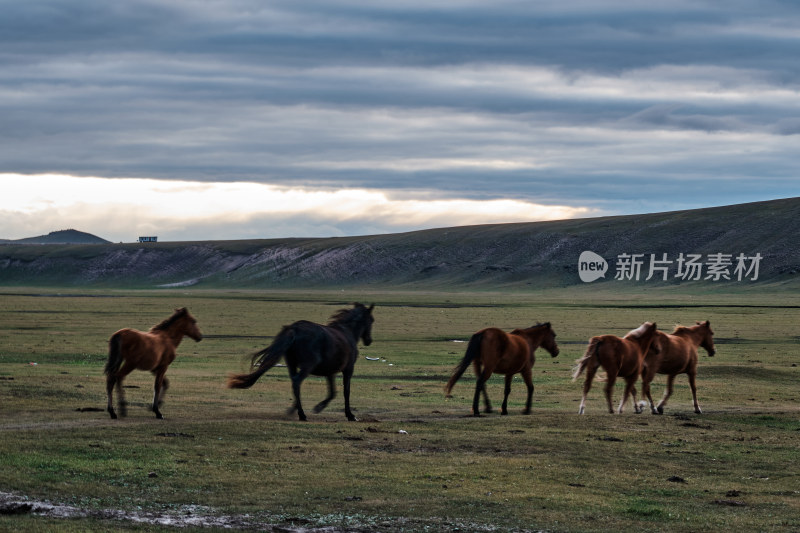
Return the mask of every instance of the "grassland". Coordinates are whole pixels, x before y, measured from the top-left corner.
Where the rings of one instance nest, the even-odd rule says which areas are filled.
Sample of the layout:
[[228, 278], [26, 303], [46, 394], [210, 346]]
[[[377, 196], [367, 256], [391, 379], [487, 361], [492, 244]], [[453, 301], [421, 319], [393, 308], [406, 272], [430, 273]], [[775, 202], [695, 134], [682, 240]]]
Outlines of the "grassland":
[[[0, 515], [0, 530], [171, 530], [170, 526], [119, 519], [110, 509], [135, 517], [170, 517], [189, 525], [188, 517], [234, 517], [228, 525], [262, 529], [332, 527], [356, 531], [624, 531], [796, 531], [800, 529], [800, 408], [800, 351], [798, 333], [800, 298], [785, 291], [689, 295], [668, 288], [634, 293], [599, 293], [586, 288], [530, 293], [486, 293], [326, 291], [56, 291], [4, 288], [0, 306], [0, 493], [87, 510], [87, 514], [66, 519], [32, 514]], [[593, 387], [584, 417], [576, 415], [581, 385], [571, 381], [570, 372], [590, 336], [601, 333], [623, 334], [646, 320], [658, 322], [662, 329], [709, 318], [716, 333], [717, 356], [702, 355], [698, 383], [702, 415], [694, 415], [685, 377], [680, 377], [664, 416], [604, 413], [601, 385]], [[225, 375], [246, 369], [246, 355], [266, 345], [282, 325], [301, 318], [324, 322], [334, 311], [355, 300], [376, 303], [373, 346], [363, 348], [354, 378], [352, 402], [360, 422], [346, 422], [341, 397], [305, 424], [286, 413], [292, 397], [285, 369], [274, 368], [250, 390], [226, 390]], [[553, 323], [562, 353], [556, 358], [537, 352], [533, 414], [523, 416], [524, 385], [515, 379], [508, 416], [469, 417], [474, 380], [466, 375], [446, 401], [442, 388], [472, 332], [490, 324], [507, 329], [546, 320]], [[121, 327], [149, 328], [179, 306], [189, 306], [206, 337], [200, 344], [186, 339], [168, 373], [171, 383], [160, 422], [147, 409], [153, 383], [149, 374], [137, 371], [126, 382], [130, 417], [112, 422], [105, 412], [103, 367], [108, 336]], [[302, 388], [307, 405], [325, 396], [324, 380], [310, 377]], [[494, 376], [489, 385], [490, 396], [499, 406], [503, 379]], [[662, 393], [664, 377], [655, 379], [654, 396]]]

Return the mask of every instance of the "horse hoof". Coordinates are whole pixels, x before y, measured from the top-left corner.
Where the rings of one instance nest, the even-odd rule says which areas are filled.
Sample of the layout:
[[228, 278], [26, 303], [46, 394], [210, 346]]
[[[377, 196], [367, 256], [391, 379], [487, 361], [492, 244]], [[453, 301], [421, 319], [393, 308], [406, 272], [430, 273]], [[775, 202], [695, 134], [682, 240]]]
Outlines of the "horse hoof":
[[664, 411], [663, 407], [659, 406], [658, 408], [657, 406], [657, 410], [658, 414], [663, 414], [664, 412]]
[[352, 422], [356, 422], [359, 420], [356, 417], [351, 415], [347, 417], [347, 420]]
[[117, 414], [113, 411], [109, 411], [110, 417], [112, 419], [116, 419], [118, 418]]

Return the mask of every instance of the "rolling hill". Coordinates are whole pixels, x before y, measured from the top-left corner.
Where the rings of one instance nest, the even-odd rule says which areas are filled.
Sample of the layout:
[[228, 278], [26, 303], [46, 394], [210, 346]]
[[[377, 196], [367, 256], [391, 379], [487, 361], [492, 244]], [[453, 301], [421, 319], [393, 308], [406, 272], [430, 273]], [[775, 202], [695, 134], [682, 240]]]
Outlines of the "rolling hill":
[[94, 235], [72, 229], [51, 232], [47, 235], [14, 240], [8, 240], [0, 239], [0, 244], [7, 244], [11, 243], [22, 244], [102, 244], [111, 242]]
[[[673, 212], [531, 223], [499, 224], [445, 228], [394, 234], [336, 238], [300, 238], [267, 240], [106, 244], [45, 244], [33, 247], [16, 244], [0, 245], [0, 286], [168, 287], [189, 286], [208, 288], [323, 288], [360, 287], [439, 289], [507, 289], [580, 285], [578, 259], [583, 251], [592, 251], [607, 261], [608, 273], [593, 286], [629, 285], [648, 286], [696, 283], [735, 286], [772, 284], [798, 286], [800, 278], [800, 197], [722, 207]], [[681, 255], [697, 254], [701, 277], [695, 281], [677, 276]], [[631, 257], [642, 265], [638, 281], [632, 269], [625, 272], [632, 279], [614, 280], [616, 271]], [[668, 276], [664, 281], [660, 269], [646, 282], [652, 255]], [[718, 280], [704, 278], [713, 274], [711, 262], [718, 266]], [[746, 269], [737, 273], [737, 257], [741, 254]]]

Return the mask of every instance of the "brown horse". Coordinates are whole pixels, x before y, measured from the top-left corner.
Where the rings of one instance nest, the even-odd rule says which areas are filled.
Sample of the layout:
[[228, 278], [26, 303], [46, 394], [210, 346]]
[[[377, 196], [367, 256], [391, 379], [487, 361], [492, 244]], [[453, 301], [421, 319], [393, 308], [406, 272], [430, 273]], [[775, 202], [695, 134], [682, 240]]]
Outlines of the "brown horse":
[[145, 332], [127, 328], [120, 330], [113, 334], [109, 341], [109, 355], [104, 371], [107, 377], [107, 390], [108, 402], [107, 409], [112, 419], [116, 419], [117, 415], [113, 407], [112, 394], [116, 384], [120, 414], [126, 416], [127, 410], [122, 387], [122, 380], [135, 369], [149, 371], [155, 375], [154, 392], [152, 409], [158, 419], [164, 418], [159, 409], [169, 382], [165, 377], [165, 372], [176, 356], [176, 349], [185, 335], [199, 342], [203, 338], [195, 319], [186, 308], [176, 309], [172, 316]]
[[247, 374], [230, 375], [227, 384], [228, 388], [249, 388], [268, 370], [284, 358], [290, 374], [295, 401], [291, 411], [296, 410], [301, 421], [308, 420], [301, 405], [300, 386], [304, 379], [310, 375], [325, 376], [328, 382], [328, 396], [314, 408], [314, 412], [321, 412], [335, 396], [335, 375], [342, 372], [346, 418], [351, 421], [357, 421], [350, 408], [350, 384], [358, 354], [358, 340], [362, 341], [366, 347], [372, 343], [371, 331], [374, 320], [372, 313], [375, 304], [368, 307], [356, 302], [352, 309], [342, 309], [332, 316], [327, 326], [304, 320], [283, 327], [270, 345], [252, 356], [251, 366], [254, 370]]
[[[690, 327], [678, 326], [670, 335], [659, 331], [645, 357], [642, 373], [642, 393], [649, 401], [652, 414], [663, 414], [663, 408], [672, 393], [674, 380], [677, 375], [683, 373], [687, 374], [692, 394], [695, 413], [702, 414], [697, 398], [695, 381], [698, 361], [697, 348], [701, 347], [705, 349], [709, 356], [713, 357], [715, 353], [713, 338], [714, 333], [711, 329], [709, 320]], [[650, 385], [656, 373], [668, 375], [665, 393], [659, 404], [655, 406], [650, 393]]]
[[609, 413], [614, 413], [612, 402], [613, 387], [617, 377], [623, 377], [626, 382], [623, 397], [618, 409], [619, 414], [623, 412], [623, 408], [629, 394], [633, 391], [634, 397], [634, 408], [637, 413], [641, 413], [641, 409], [636, 403], [635, 390], [634, 385], [641, 373], [645, 355], [651, 347], [657, 330], [655, 323], [645, 322], [640, 327], [631, 331], [623, 338], [612, 335], [605, 335], [592, 337], [583, 357], [576, 361], [576, 366], [573, 372], [573, 382], [586, 369], [586, 376], [579, 410], [579, 415], [584, 413], [586, 398], [599, 365], [603, 367], [608, 375], [605, 390]]
[[476, 333], [471, 337], [465, 355], [445, 387], [448, 396], [457, 381], [472, 362], [477, 378], [472, 410], [474, 416], [479, 416], [479, 399], [481, 391], [483, 392], [486, 414], [492, 411], [485, 387], [486, 382], [494, 372], [505, 374], [505, 383], [504, 398], [501, 410], [501, 415], [507, 415], [507, 403], [514, 374], [521, 374], [527, 387], [527, 399], [524, 414], [530, 414], [532, 398], [534, 388], [532, 381], [532, 368], [535, 362], [535, 350], [541, 345], [554, 357], [558, 356], [559, 350], [555, 340], [556, 335], [549, 322], [522, 329], [515, 329], [509, 334], [497, 328], [486, 328]]

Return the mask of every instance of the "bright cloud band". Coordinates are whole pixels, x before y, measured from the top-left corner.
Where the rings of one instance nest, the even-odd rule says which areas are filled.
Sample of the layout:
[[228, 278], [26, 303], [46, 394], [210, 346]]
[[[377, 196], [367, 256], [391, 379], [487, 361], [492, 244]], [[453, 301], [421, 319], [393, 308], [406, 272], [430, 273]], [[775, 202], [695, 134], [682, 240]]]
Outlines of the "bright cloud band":
[[306, 236], [326, 236], [346, 234], [342, 224], [355, 223], [378, 232], [403, 231], [443, 226], [564, 219], [587, 215], [590, 210], [580, 207], [543, 205], [515, 199], [476, 200], [453, 198], [393, 198], [384, 191], [364, 189], [321, 190], [243, 182], [204, 182], [144, 179], [116, 179], [59, 175], [38, 175], [0, 174], [0, 183], [4, 192], [0, 199], [0, 238], [21, 238], [68, 227], [86, 231], [111, 240], [131, 240], [133, 235], [159, 232], [167, 240], [188, 240]]

